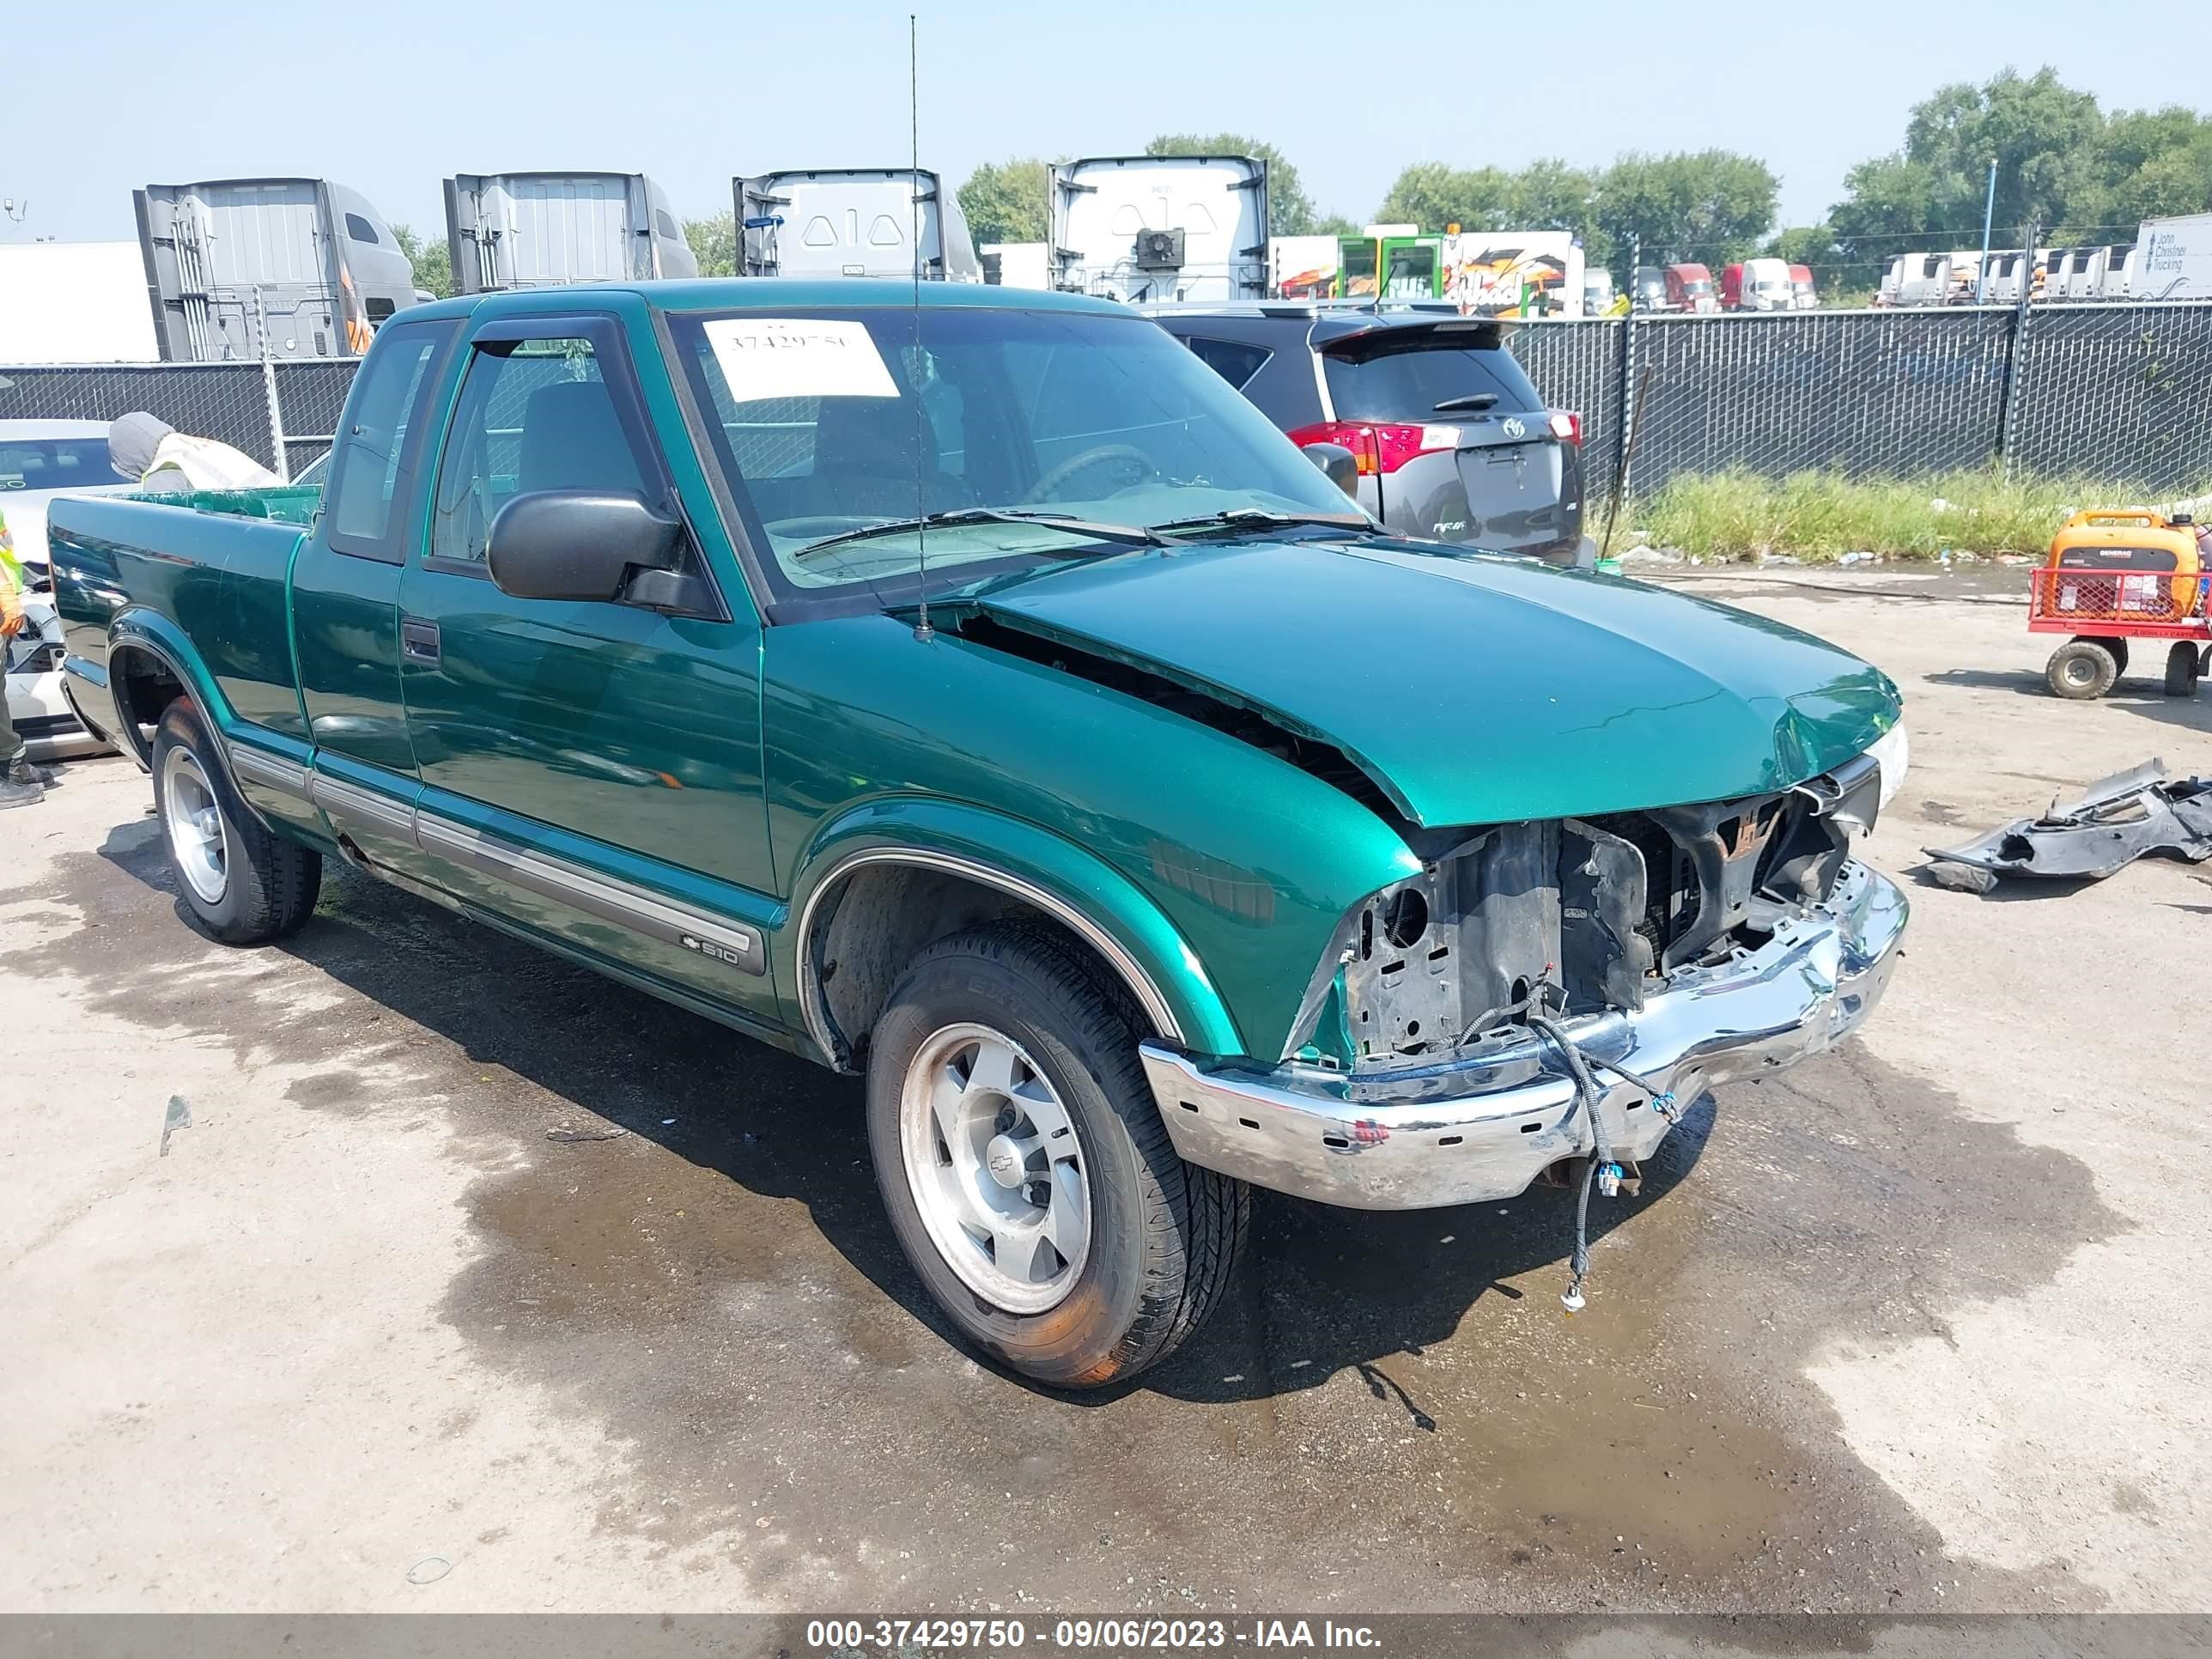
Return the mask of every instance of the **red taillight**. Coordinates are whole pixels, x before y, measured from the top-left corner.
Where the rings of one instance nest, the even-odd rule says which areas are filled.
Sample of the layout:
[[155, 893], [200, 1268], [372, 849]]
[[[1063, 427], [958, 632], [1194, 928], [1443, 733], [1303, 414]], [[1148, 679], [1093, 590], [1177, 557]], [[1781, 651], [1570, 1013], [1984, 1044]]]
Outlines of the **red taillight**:
[[1571, 444], [1579, 446], [1582, 441], [1582, 419], [1578, 412], [1555, 410], [1549, 412], [1550, 428], [1553, 436]]
[[1329, 422], [1316, 423], [1291, 430], [1288, 434], [1301, 447], [1322, 442], [1339, 444], [1352, 452], [1360, 476], [1392, 473], [1421, 454], [1456, 450], [1461, 434], [1456, 426], [1368, 422]]

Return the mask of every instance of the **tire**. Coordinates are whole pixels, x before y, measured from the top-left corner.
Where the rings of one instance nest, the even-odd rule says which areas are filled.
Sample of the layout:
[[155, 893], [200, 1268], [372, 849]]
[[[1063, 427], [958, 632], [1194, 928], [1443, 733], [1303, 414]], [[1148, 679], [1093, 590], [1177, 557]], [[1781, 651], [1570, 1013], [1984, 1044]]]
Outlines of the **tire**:
[[2094, 700], [2107, 694], [2118, 677], [2119, 667], [2112, 653], [2102, 643], [2093, 640], [2075, 639], [2057, 648], [2046, 665], [2046, 684], [2054, 695], [2069, 700]]
[[295, 933], [312, 915], [320, 885], [320, 854], [272, 834], [239, 797], [224, 767], [214, 758], [216, 747], [201, 716], [188, 697], [172, 701], [156, 726], [151, 751], [155, 802], [172, 870], [186, 905], [203, 929], [221, 943], [242, 945], [265, 943]]
[[2168, 696], [2190, 696], [2196, 693], [2200, 676], [2198, 648], [2187, 641], [2176, 641], [2170, 647], [2163, 678], [2163, 690]]
[[[1016, 1371], [1051, 1386], [1085, 1389], [1131, 1376], [1164, 1358], [1207, 1317], [1231, 1276], [1249, 1230], [1249, 1191], [1241, 1182], [1182, 1162], [1161, 1120], [1137, 1054], [1140, 1024], [1123, 998], [1070, 943], [1033, 925], [1000, 922], [952, 936], [928, 947], [908, 967], [872, 1032], [867, 1078], [868, 1131], [878, 1183], [896, 1236], [928, 1291], [966, 1340]], [[985, 1245], [969, 1225], [978, 1215], [1007, 1224]], [[954, 1136], [933, 1105], [950, 1096]]]

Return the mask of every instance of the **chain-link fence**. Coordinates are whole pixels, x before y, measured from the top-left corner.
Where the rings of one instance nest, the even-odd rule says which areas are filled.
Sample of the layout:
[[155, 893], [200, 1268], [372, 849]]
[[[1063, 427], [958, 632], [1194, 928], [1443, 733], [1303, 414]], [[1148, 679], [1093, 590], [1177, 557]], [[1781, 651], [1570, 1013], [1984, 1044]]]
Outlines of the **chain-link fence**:
[[356, 365], [351, 359], [296, 362], [0, 367], [0, 419], [76, 419], [108, 421], [131, 411], [145, 410], [184, 432], [227, 443], [274, 469], [281, 439], [288, 477], [301, 470], [328, 448]]
[[[1582, 414], [1588, 496], [1601, 500], [1619, 469], [1639, 388], [1646, 388], [1631, 483], [1646, 495], [1677, 475], [1739, 469], [1768, 476], [1829, 467], [1855, 477], [1907, 477], [1995, 462], [2031, 475], [2077, 475], [2160, 495], [2199, 491], [2212, 484], [2212, 303], [2185, 302], [1870, 311], [1531, 321], [1510, 331], [1510, 346], [1549, 404]], [[0, 368], [0, 418], [107, 418], [144, 409], [183, 430], [219, 439], [273, 466], [281, 443], [287, 473], [296, 473], [328, 447], [356, 365], [348, 359], [301, 362]], [[764, 426], [762, 441], [786, 440]]]
[[2182, 493], [2212, 484], [2212, 305], [2193, 302], [1981, 308], [1656, 317], [1527, 323], [1509, 332], [1510, 345], [1549, 404], [1583, 414], [1588, 490], [1594, 497], [1610, 489], [1640, 388], [1644, 401], [1631, 483], [1647, 494], [1675, 475], [1739, 469], [1770, 477], [1829, 467], [1855, 477], [1907, 477], [1996, 462], [2030, 474], [2076, 474], [2152, 492]]

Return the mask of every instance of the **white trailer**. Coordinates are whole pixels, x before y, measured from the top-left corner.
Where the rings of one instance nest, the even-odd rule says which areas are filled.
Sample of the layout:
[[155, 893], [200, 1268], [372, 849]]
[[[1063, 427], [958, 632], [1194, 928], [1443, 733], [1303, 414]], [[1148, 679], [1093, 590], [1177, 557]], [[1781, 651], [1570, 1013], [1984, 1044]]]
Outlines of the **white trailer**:
[[1054, 287], [1134, 302], [1259, 299], [1267, 297], [1271, 277], [1266, 163], [1244, 156], [1127, 156], [1085, 159], [1053, 166], [1048, 193]]
[[739, 272], [744, 276], [910, 277], [916, 269], [915, 240], [919, 231], [920, 270], [923, 279], [980, 283], [984, 276], [963, 213], [938, 173], [906, 168], [795, 169], [732, 179], [739, 237]]
[[981, 245], [978, 251], [983, 267], [985, 282], [1005, 287], [1043, 291], [1051, 289], [1048, 243], [998, 243]]
[[2212, 299], [2212, 213], [2147, 221], [2142, 224], [2137, 241], [2138, 261], [2130, 298], [2139, 300]]
[[0, 364], [147, 362], [158, 357], [157, 339], [148, 306], [145, 267], [138, 246], [131, 242], [0, 244]]
[[660, 188], [645, 175], [598, 172], [526, 172], [486, 175], [458, 174], [443, 181], [449, 253], [455, 286], [461, 294], [552, 287], [582, 283], [697, 276], [697, 264]]

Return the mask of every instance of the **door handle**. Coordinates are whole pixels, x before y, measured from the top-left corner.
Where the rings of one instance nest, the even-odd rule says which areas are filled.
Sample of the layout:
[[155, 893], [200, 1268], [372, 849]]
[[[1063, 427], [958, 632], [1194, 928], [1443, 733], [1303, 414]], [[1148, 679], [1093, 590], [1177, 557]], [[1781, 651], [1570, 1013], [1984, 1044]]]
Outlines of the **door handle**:
[[401, 641], [403, 657], [409, 661], [432, 664], [440, 663], [441, 653], [439, 628], [434, 622], [404, 620], [401, 624]]

